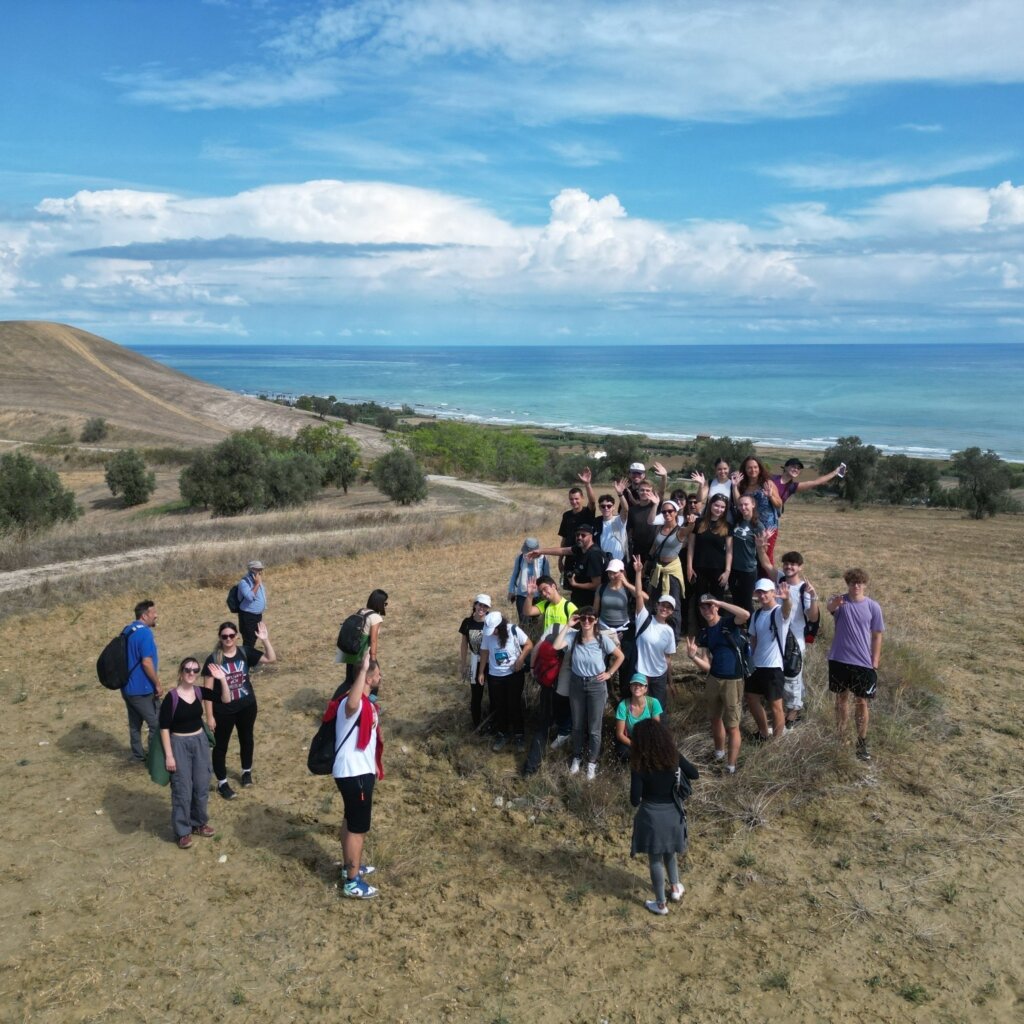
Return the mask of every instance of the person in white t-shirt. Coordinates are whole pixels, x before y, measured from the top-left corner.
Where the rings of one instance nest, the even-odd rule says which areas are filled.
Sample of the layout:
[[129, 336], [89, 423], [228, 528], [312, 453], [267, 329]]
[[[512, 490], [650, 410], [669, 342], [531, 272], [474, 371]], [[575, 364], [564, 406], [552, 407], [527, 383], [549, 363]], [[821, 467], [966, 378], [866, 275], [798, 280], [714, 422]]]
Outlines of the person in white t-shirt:
[[[793, 604], [793, 620], [791, 628], [805, 661], [807, 644], [805, 638], [809, 628], [820, 621], [820, 611], [818, 599], [814, 586], [803, 577], [804, 558], [799, 551], [788, 551], [781, 556], [782, 569], [777, 575], [777, 582], [788, 584]], [[797, 724], [802, 720], [803, 698], [803, 662], [800, 671], [793, 677], [785, 676], [784, 689], [784, 705], [787, 728]], [[815, 636], [811, 633], [812, 643]]]
[[383, 776], [379, 754], [379, 720], [377, 708], [370, 698], [380, 685], [380, 668], [365, 651], [354, 680], [338, 710], [335, 727], [336, 754], [332, 773], [344, 804], [344, 818], [341, 831], [345, 870], [343, 895], [350, 898], [367, 899], [375, 897], [379, 890], [365, 881], [365, 877], [374, 873], [375, 868], [362, 862], [365, 835], [370, 829], [375, 780]]
[[[745, 685], [745, 697], [748, 708], [755, 721], [758, 731], [752, 739], [766, 742], [772, 734], [776, 739], [785, 734], [783, 653], [787, 634], [792, 625], [793, 611], [789, 588], [786, 583], [780, 583], [777, 590], [773, 580], [762, 578], [756, 582], [754, 593], [756, 606], [748, 627], [752, 651], [753, 670]], [[770, 730], [765, 705], [771, 714], [772, 726]]]
[[643, 560], [638, 556], [633, 559], [636, 593], [635, 637], [636, 653], [635, 671], [647, 676], [650, 695], [658, 700], [663, 709], [667, 710], [671, 671], [670, 658], [676, 651], [675, 633], [669, 621], [676, 610], [676, 601], [671, 595], [663, 594], [659, 597], [654, 616], [650, 614], [645, 606], [646, 596], [642, 583]]

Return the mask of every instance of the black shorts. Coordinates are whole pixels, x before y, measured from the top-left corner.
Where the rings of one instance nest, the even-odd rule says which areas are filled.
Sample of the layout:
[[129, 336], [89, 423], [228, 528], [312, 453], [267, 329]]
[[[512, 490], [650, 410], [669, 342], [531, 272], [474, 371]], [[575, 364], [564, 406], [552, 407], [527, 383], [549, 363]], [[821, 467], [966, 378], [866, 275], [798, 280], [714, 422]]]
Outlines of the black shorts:
[[758, 695], [772, 702], [782, 699], [784, 691], [784, 676], [782, 668], [756, 668], [746, 680], [744, 689], [745, 693]]
[[877, 685], [877, 673], [874, 669], [832, 660], [828, 660], [829, 674], [829, 691], [835, 693], [850, 692], [856, 697], [869, 700], [875, 698]]
[[344, 819], [349, 832], [355, 834], [365, 834], [370, 830], [372, 803], [375, 775], [371, 773], [355, 777], [335, 778], [336, 785], [343, 799], [344, 807]]

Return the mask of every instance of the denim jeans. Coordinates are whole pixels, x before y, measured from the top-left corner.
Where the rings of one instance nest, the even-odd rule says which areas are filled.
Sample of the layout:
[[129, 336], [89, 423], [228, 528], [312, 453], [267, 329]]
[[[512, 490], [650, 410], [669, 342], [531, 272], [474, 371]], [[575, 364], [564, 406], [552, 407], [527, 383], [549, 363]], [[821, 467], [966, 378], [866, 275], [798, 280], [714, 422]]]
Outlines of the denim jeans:
[[573, 728], [572, 733], [574, 758], [581, 758], [583, 754], [584, 740], [588, 740], [588, 761], [596, 763], [600, 753], [603, 716], [608, 697], [607, 683], [592, 677], [583, 678], [573, 672], [570, 679], [570, 691], [569, 698], [572, 711]]

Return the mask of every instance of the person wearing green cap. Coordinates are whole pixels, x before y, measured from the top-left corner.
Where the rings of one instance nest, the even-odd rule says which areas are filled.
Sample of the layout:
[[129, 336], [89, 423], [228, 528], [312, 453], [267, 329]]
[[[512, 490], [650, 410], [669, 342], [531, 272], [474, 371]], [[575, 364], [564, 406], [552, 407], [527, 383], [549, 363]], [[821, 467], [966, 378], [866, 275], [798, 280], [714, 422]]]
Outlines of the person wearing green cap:
[[623, 761], [628, 760], [633, 730], [638, 722], [649, 718], [660, 720], [663, 710], [661, 703], [657, 698], [648, 695], [648, 679], [643, 673], [636, 672], [632, 676], [629, 684], [630, 696], [620, 702], [616, 710], [616, 755]]

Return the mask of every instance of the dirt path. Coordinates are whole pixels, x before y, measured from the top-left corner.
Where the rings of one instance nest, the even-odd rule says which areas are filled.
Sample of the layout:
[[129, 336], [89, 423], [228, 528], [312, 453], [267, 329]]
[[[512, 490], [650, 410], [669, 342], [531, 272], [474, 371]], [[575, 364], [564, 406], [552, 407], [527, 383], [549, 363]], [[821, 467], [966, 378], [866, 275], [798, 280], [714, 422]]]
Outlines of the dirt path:
[[[178, 544], [146, 547], [70, 561], [58, 562], [0, 573], [0, 593], [12, 592], [45, 582], [54, 582], [73, 575], [100, 574], [161, 559], [178, 554], [216, 549], [252, 547], [253, 539], [250, 535], [236, 538], [215, 538]], [[315, 536], [320, 539], [336, 537], [352, 538], [372, 533], [378, 526], [344, 528], [319, 532], [268, 534], [260, 539], [264, 548], [297, 543]], [[511, 505], [515, 502], [493, 485], [463, 481], [452, 477], [431, 475], [427, 477], [430, 483], [453, 487], [500, 504]], [[451, 515], [465, 510], [456, 506], [434, 506], [428, 510], [409, 510], [403, 514], [413, 517]]]

